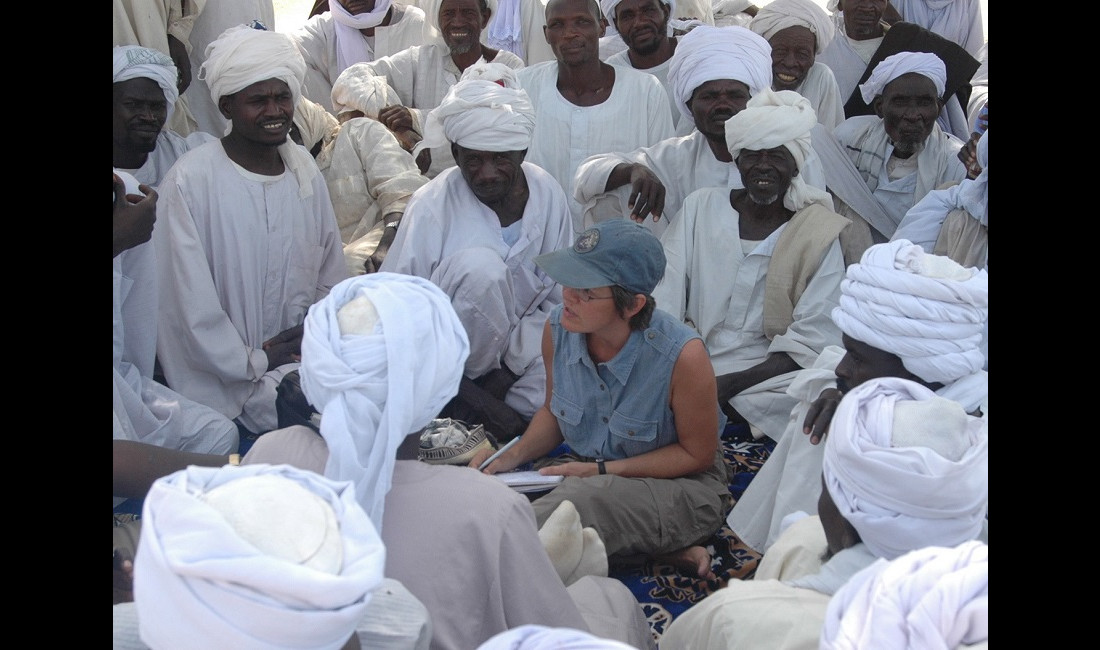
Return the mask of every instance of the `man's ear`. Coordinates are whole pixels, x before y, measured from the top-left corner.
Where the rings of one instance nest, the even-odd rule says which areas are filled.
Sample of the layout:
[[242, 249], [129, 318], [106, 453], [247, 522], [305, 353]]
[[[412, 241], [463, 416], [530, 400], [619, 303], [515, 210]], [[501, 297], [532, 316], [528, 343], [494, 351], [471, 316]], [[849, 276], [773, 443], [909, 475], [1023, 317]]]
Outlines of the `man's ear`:
[[880, 119], [883, 118], [883, 113], [882, 106], [883, 100], [881, 95], [879, 95], [874, 98], [871, 105], [876, 114]]
[[525, 149], [520, 152], [520, 159], [522, 163], [525, 160], [528, 150], [529, 149]]
[[224, 95], [219, 98], [218, 104], [219, 112], [227, 119], [231, 119], [231, 114], [230, 107], [232, 99], [230, 95]]
[[457, 143], [451, 142], [450, 147], [453, 159], [457, 161], [458, 155], [458, 148], [456, 144]]
[[481, 26], [482, 30], [486, 29], [491, 19], [492, 15], [492, 10], [490, 7], [486, 6], [483, 13], [483, 20]]

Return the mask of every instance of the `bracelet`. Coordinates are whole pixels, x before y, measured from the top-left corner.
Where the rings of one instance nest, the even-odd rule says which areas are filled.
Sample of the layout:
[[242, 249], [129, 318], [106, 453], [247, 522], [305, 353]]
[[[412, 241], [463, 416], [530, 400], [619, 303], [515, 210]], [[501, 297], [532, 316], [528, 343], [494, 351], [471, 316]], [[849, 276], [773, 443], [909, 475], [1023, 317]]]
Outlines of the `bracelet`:
[[239, 466], [241, 463], [241, 457], [239, 453], [229, 454], [228, 465]]
[[598, 473], [601, 475], [605, 475], [606, 473], [605, 459], [596, 459], [596, 463], [598, 466]]
[[386, 222], [384, 225], [385, 228], [392, 228], [397, 229], [400, 223], [400, 220], [392, 220], [394, 221]]

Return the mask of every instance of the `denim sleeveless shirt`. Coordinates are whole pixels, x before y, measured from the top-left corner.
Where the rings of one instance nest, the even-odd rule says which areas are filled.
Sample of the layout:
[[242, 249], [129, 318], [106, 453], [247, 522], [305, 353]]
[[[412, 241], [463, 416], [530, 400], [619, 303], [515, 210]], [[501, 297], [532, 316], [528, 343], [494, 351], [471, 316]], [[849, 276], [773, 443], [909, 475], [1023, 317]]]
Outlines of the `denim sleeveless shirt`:
[[550, 410], [557, 419], [565, 441], [574, 452], [583, 456], [619, 459], [635, 456], [671, 444], [678, 439], [669, 399], [672, 371], [683, 347], [691, 339], [701, 338], [696, 332], [664, 311], [654, 310], [649, 328], [643, 331], [633, 331], [624, 347], [608, 362], [595, 364], [588, 353], [585, 335], [567, 331], [560, 324], [562, 305], [556, 305], [549, 318], [554, 349], [553, 382]]

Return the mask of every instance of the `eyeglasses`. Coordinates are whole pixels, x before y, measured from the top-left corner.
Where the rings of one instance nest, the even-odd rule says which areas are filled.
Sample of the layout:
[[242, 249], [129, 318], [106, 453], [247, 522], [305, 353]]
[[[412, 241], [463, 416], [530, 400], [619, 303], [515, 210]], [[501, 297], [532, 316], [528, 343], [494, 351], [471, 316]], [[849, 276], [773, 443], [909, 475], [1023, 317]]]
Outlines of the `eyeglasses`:
[[590, 289], [578, 289], [570, 288], [577, 296], [580, 302], [587, 303], [593, 300], [613, 299], [614, 295], [602, 296], [597, 296], [592, 294]]

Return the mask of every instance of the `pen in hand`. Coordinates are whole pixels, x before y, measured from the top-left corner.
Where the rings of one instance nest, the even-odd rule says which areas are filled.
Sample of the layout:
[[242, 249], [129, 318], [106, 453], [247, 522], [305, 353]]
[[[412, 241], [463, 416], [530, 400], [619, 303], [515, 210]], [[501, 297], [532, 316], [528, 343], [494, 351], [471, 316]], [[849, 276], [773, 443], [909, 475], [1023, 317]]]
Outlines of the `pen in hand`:
[[479, 466], [477, 470], [481, 471], [487, 468], [490, 464], [518, 442], [521, 436], [518, 436], [507, 443], [494, 453]]

